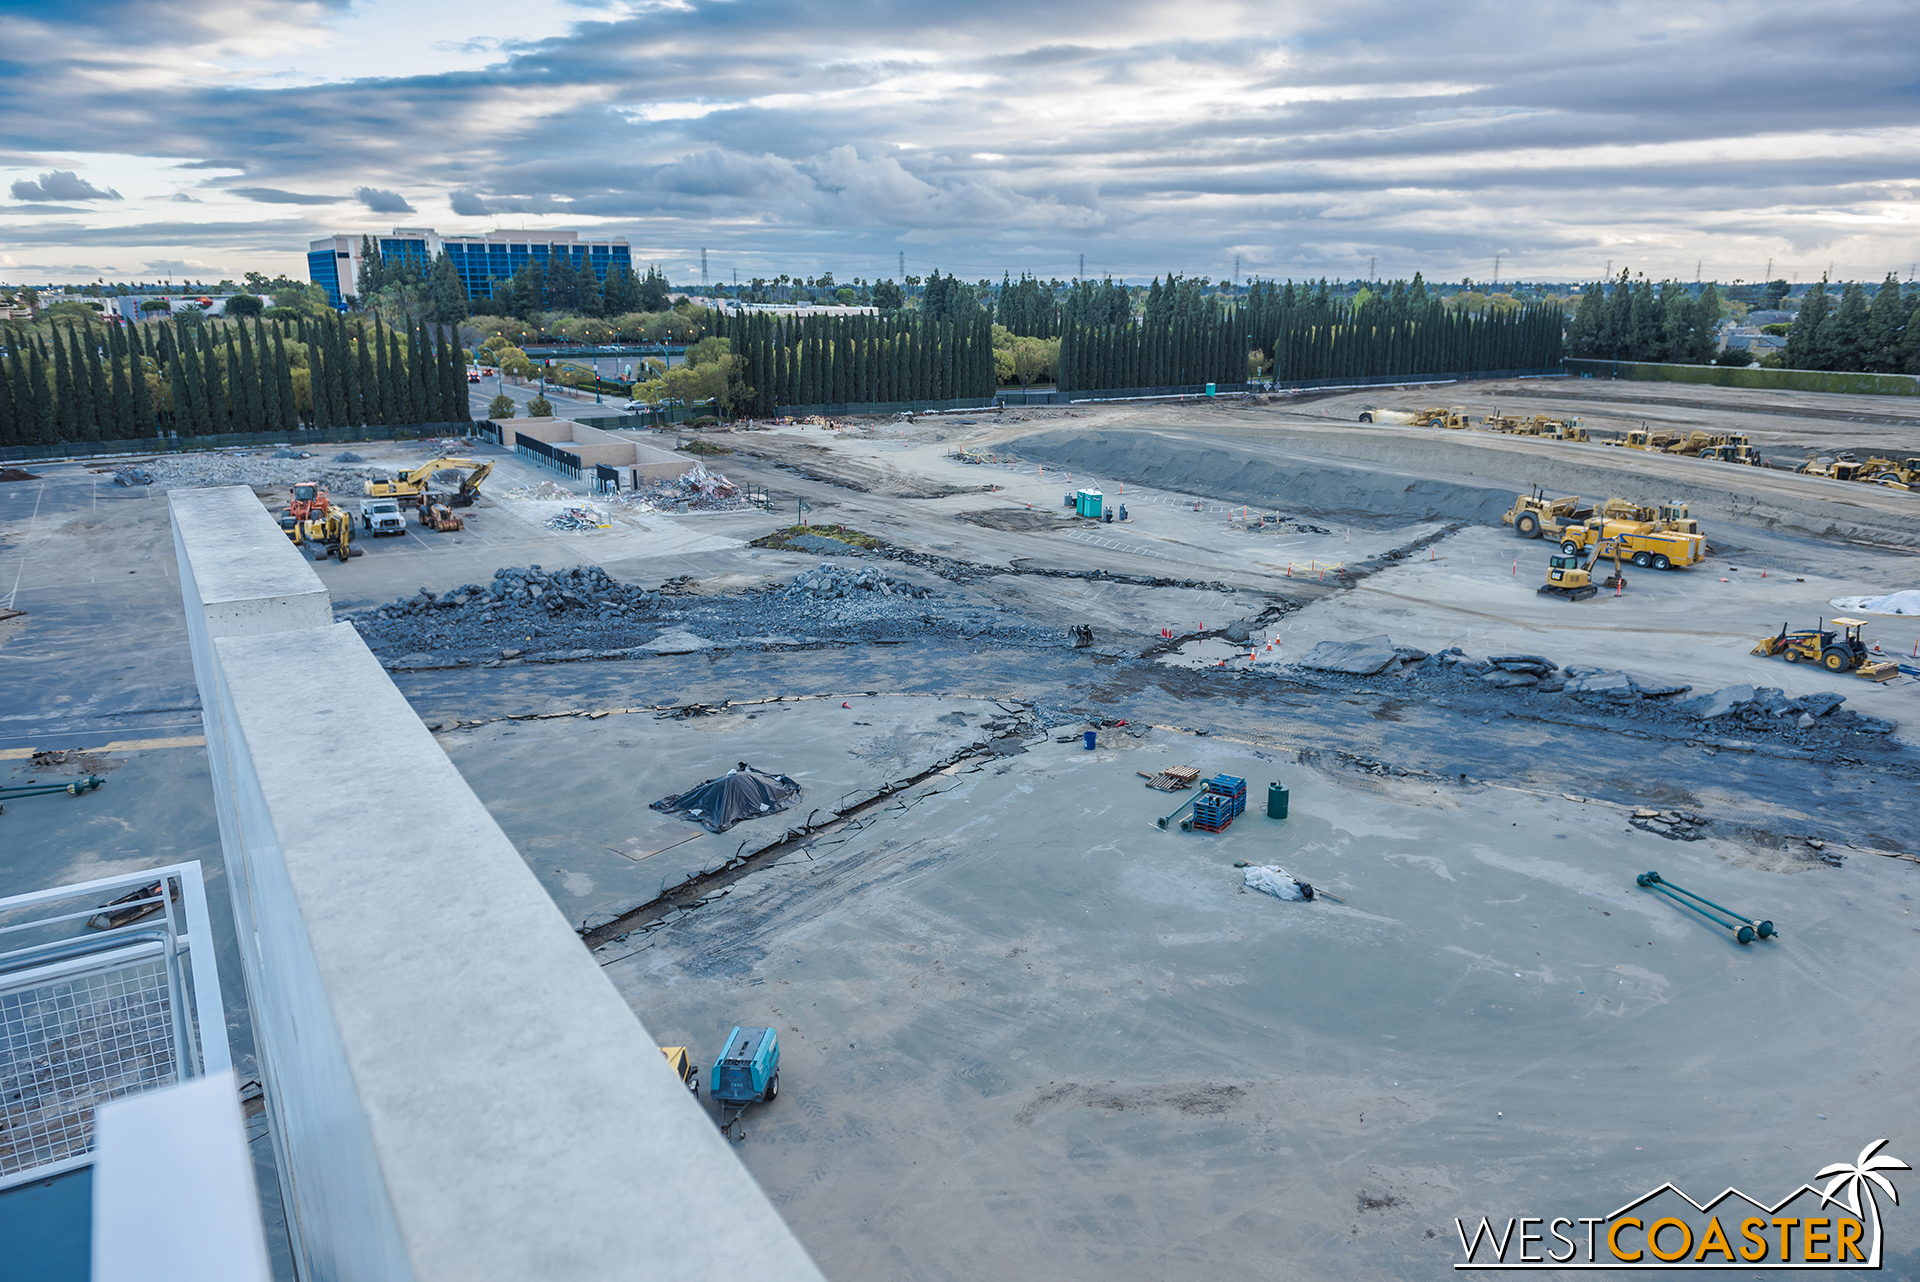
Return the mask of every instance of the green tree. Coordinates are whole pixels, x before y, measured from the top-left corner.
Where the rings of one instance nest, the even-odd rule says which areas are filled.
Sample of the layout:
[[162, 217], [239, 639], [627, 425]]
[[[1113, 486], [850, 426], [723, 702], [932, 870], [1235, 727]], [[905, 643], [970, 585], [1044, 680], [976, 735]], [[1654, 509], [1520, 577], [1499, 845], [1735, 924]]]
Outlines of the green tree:
[[1708, 282], [1694, 302], [1693, 330], [1694, 340], [1692, 350], [1687, 359], [1695, 363], [1707, 363], [1713, 359], [1718, 346], [1717, 331], [1726, 310], [1713, 282]]
[[148, 380], [148, 358], [143, 351], [139, 326], [128, 327], [126, 335], [130, 366], [129, 370], [130, 392], [130, 414], [133, 431], [131, 439], [144, 439], [157, 434], [157, 417]]
[[[130, 359], [125, 335], [117, 326], [108, 334], [109, 402], [112, 408], [110, 421], [103, 422], [103, 437], [119, 440], [132, 440], [135, 434], [130, 391], [128, 363]], [[140, 373], [136, 365], [132, 371], [132, 379], [139, 380]]]
[[281, 427], [285, 430], [296, 430], [300, 420], [296, 389], [292, 375], [292, 362], [285, 345], [283, 328], [276, 326], [273, 338], [274, 346], [273, 365], [278, 386]]
[[224, 392], [222, 376], [216, 360], [214, 343], [204, 327], [199, 327], [199, 352], [201, 371], [201, 384], [204, 394], [196, 403], [196, 411], [201, 414], [200, 430], [205, 434], [222, 434], [232, 431], [228, 404]]
[[31, 395], [32, 411], [31, 420], [37, 430], [32, 443], [51, 444], [61, 439], [53, 393], [48, 381], [48, 374], [41, 344], [35, 341], [30, 345], [28, 365], [28, 383]]
[[235, 326], [238, 341], [236, 346], [230, 347], [229, 354], [237, 414], [244, 417], [245, 431], [254, 432], [270, 430], [265, 411], [260, 376], [260, 366], [249, 329], [244, 324]]
[[435, 259], [430, 273], [429, 284], [433, 318], [442, 324], [455, 325], [471, 313], [466, 290], [450, 257], [443, 252]]
[[224, 312], [230, 318], [242, 320], [259, 316], [264, 309], [264, 303], [257, 295], [242, 293], [230, 297], [226, 302]]
[[1829, 367], [1819, 363], [1824, 357], [1820, 332], [1830, 313], [1831, 303], [1826, 291], [1825, 276], [1803, 299], [1794, 319], [1782, 357], [1785, 368], [1822, 369]]
[[1869, 328], [1870, 307], [1865, 292], [1856, 281], [1845, 284], [1839, 304], [1826, 327], [1829, 331], [1824, 344], [1827, 354], [1828, 363], [1825, 368], [1841, 371], [1860, 371], [1869, 352], [1871, 339]]
[[363, 239], [358, 279], [356, 283], [358, 296], [364, 305], [387, 284], [385, 267], [377, 244], [371, 236], [363, 235]]
[[601, 315], [609, 317], [620, 316], [637, 310], [641, 304], [640, 281], [629, 268], [623, 265], [611, 267], [601, 285]]
[[553, 405], [543, 396], [537, 395], [529, 400], [528, 405], [529, 417], [551, 417], [553, 413]]
[[1889, 272], [1874, 295], [1865, 327], [1864, 356], [1862, 368], [1869, 372], [1898, 372], [1901, 367], [1901, 347], [1907, 312], [1897, 277]]
[[490, 420], [512, 419], [516, 413], [516, 405], [512, 398], [502, 392], [494, 397], [489, 404], [487, 413]]
[[670, 286], [666, 278], [659, 270], [657, 266], [650, 265], [645, 277], [640, 281], [638, 303], [640, 310], [647, 312], [658, 312], [668, 308]]

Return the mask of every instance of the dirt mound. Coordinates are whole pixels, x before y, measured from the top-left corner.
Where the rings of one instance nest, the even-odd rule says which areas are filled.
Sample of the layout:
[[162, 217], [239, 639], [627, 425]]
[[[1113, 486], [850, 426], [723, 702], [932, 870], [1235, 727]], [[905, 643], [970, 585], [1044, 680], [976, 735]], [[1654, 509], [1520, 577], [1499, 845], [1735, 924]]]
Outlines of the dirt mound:
[[6, 467], [8, 468], [0, 468], [0, 482], [20, 481], [38, 479], [37, 475], [18, 468]]

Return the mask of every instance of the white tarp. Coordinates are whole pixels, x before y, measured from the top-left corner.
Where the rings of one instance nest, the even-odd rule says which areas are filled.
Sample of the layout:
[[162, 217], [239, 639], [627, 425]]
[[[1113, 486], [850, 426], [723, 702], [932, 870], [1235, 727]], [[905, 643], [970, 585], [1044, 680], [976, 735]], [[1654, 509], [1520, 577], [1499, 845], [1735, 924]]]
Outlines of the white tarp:
[[1301, 883], [1293, 879], [1283, 868], [1276, 866], [1251, 866], [1245, 872], [1245, 886], [1287, 901], [1304, 901], [1306, 896]]

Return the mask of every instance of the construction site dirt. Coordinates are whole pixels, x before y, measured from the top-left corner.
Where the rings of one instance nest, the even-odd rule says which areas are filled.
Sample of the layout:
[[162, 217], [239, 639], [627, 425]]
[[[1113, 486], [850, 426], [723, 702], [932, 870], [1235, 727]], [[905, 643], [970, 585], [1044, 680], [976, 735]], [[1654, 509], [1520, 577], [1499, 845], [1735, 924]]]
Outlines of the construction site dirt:
[[[1920, 411], [1901, 403], [1603, 381], [1533, 380], [1245, 401], [1083, 406], [732, 430], [702, 462], [766, 501], [708, 513], [635, 512], [497, 446], [461, 446], [496, 467], [461, 531], [358, 541], [366, 556], [313, 567], [658, 1042], [712, 1055], [733, 1024], [775, 1025], [784, 1048], [780, 1099], [749, 1112], [738, 1153], [833, 1278], [1433, 1277], [1459, 1258], [1452, 1221], [1510, 1193], [1525, 1214], [1594, 1214], [1669, 1179], [1689, 1189], [1740, 1183], [1760, 1153], [1806, 1160], [1782, 1191], [1912, 1116], [1920, 846], [1911, 801], [1920, 778], [1920, 677], [1877, 681], [1750, 653], [1760, 638], [1846, 613], [1829, 602], [1920, 587], [1920, 499], [1903, 491], [1600, 445], [1357, 421], [1366, 407], [1581, 416], [1585, 427], [1738, 430], [1783, 459], [1805, 446], [1920, 455]], [[0, 639], [0, 731], [19, 774], [42, 752], [191, 734], [196, 703], [159, 488], [117, 486], [110, 472], [35, 462], [36, 479], [0, 487], [0, 607], [25, 612]], [[1697, 567], [1623, 569], [1624, 584], [1577, 603], [1537, 594], [1556, 544], [1517, 537], [1499, 516], [1529, 489], [1688, 506], [1713, 550]], [[718, 833], [648, 807], [744, 763], [801, 785], [792, 805]], [[1145, 786], [1170, 765], [1246, 780], [1248, 807], [1218, 834], [1156, 823], [1194, 795]], [[1634, 883], [1648, 869], [1775, 922], [1780, 936], [1745, 944]], [[1875, 654], [1920, 672], [1920, 619], [1880, 614], [1863, 631]], [[64, 825], [56, 872], [130, 844], [123, 834]], [[1281, 867], [1326, 892], [1309, 903], [1254, 892], [1238, 864]], [[1892, 1273], [1920, 1268], [1906, 1207], [1886, 1209]], [[354, 445], [370, 468], [420, 460], [415, 446]], [[605, 526], [549, 529], [555, 510], [596, 504]], [[292, 476], [227, 472], [279, 504]], [[1269, 782], [1290, 790], [1287, 818], [1266, 817]], [[1102, 517], [1075, 516], [1078, 491], [1100, 491]]]

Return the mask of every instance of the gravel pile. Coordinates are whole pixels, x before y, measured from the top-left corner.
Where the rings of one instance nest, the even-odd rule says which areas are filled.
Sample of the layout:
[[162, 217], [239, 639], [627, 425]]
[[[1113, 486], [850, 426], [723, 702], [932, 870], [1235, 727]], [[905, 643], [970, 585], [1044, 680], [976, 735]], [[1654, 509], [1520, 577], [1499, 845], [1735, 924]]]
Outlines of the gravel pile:
[[594, 565], [549, 572], [538, 566], [500, 569], [489, 585], [469, 584], [440, 594], [424, 589], [411, 597], [345, 616], [377, 652], [408, 665], [521, 658], [631, 657], [656, 652], [681, 653], [699, 649], [802, 648], [926, 639], [985, 640], [1019, 646], [1062, 648], [1070, 643], [1058, 629], [1033, 627], [1008, 613], [942, 597], [917, 585], [889, 577], [875, 566], [849, 567], [821, 565], [780, 586], [728, 595], [702, 595], [692, 581], [674, 579], [653, 590], [619, 582]]
[[822, 600], [856, 599], [863, 593], [919, 599], [935, 595], [931, 590], [892, 578], [873, 565], [854, 568], [824, 563], [797, 576], [783, 592], [786, 597], [806, 596]]
[[264, 489], [283, 488], [302, 481], [318, 481], [334, 495], [354, 498], [363, 493], [363, 480], [381, 470], [373, 466], [345, 467], [310, 458], [287, 458], [248, 454], [211, 453], [160, 457], [144, 464], [142, 469], [153, 478], [152, 483], [163, 488], [190, 488], [241, 485]]

